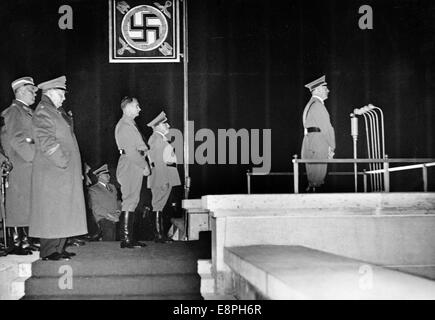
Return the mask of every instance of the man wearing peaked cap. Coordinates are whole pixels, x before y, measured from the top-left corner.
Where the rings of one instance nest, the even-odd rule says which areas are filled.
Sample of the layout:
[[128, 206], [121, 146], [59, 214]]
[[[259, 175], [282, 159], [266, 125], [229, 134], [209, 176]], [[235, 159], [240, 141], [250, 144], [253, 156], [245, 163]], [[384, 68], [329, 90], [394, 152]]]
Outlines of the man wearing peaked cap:
[[23, 77], [13, 81], [11, 84], [15, 97], [10, 106], [1, 113], [4, 120], [4, 125], [1, 130], [1, 142], [3, 146], [5, 154], [11, 162], [14, 168], [9, 175], [9, 186], [6, 190], [6, 214], [7, 212], [6, 222], [8, 237], [9, 250], [11, 254], [25, 255], [31, 254], [31, 250], [38, 250], [35, 239], [28, 239], [28, 228], [30, 221], [30, 188], [32, 165], [35, 152], [35, 148], [32, 130], [32, 125], [33, 109], [30, 107], [34, 104], [37, 90], [31, 77]]
[[116, 224], [119, 220], [120, 212], [120, 204], [118, 200], [118, 196], [116, 187], [110, 183], [110, 175], [107, 164], [104, 165], [92, 172], [98, 178], [98, 182], [90, 187], [88, 191], [89, 199], [89, 204], [93, 214], [100, 228], [103, 241], [116, 241]]
[[103, 165], [97, 169], [92, 172], [97, 178], [101, 175], [105, 174], [109, 174], [109, 172], [107, 164], [105, 164]]
[[[325, 106], [324, 101], [328, 98], [329, 90], [324, 76], [320, 77], [304, 86], [309, 89], [312, 95], [304, 110], [302, 119], [304, 130], [304, 135], [301, 154], [302, 159], [329, 159], [333, 158], [335, 150], [335, 133], [330, 121], [330, 116]], [[306, 164], [307, 177], [308, 181], [308, 186], [306, 191], [313, 192], [323, 184], [327, 171], [327, 164]]]
[[166, 114], [162, 112], [147, 125], [153, 128], [153, 133], [148, 141], [150, 147], [149, 156], [152, 166], [151, 174], [148, 180], [148, 188], [150, 188], [152, 193], [152, 200], [153, 218], [155, 222], [155, 228], [154, 230], [156, 242], [167, 242], [171, 240], [167, 237], [170, 222], [169, 224], [170, 217], [164, 210], [167, 202], [170, 197], [174, 187], [181, 185], [179, 174], [176, 166], [177, 162], [175, 152], [172, 146], [168, 141], [167, 135], [169, 131], [170, 126], [167, 122]]
[[63, 76], [38, 84], [38, 88], [44, 91], [46, 91], [50, 89], [60, 89], [65, 91], [66, 89], [66, 77], [64, 76]]
[[147, 124], [147, 126], [153, 128], [160, 124], [160, 123], [168, 121], [167, 120], [167, 118], [165, 112], [162, 111], [162, 112], [151, 121]]
[[65, 100], [66, 76], [58, 78], [44, 82], [38, 85], [42, 92], [41, 100], [34, 113], [32, 124], [36, 152], [33, 164], [32, 177], [30, 229], [30, 236], [41, 237], [40, 257], [44, 260], [68, 260], [75, 254], [65, 251], [66, 238], [87, 234], [86, 214], [82, 178], [82, 163], [78, 144], [72, 127], [64, 110], [60, 109]]
[[33, 78], [29, 77], [24, 77], [14, 80], [11, 84], [12, 89], [16, 94], [16, 90], [24, 86], [29, 86], [27, 87], [35, 92], [39, 89], [34, 84]]
[[116, 171], [117, 179], [121, 185], [122, 205], [120, 220], [120, 248], [137, 248], [144, 247], [146, 244], [135, 241], [133, 232], [134, 230], [134, 215], [140, 199], [140, 194], [143, 181], [143, 177], [149, 175], [149, 167], [144, 154], [149, 150], [136, 126], [134, 119], [138, 116], [141, 109], [136, 98], [132, 97], [124, 97], [121, 102], [121, 107], [123, 114], [122, 118], [118, 122], [115, 128], [115, 138], [120, 154]]

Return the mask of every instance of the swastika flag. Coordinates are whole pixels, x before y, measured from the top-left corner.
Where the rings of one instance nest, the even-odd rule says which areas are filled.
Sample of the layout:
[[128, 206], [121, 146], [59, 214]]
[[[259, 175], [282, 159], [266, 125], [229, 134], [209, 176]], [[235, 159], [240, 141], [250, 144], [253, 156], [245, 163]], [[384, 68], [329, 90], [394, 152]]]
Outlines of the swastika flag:
[[179, 0], [126, 0], [122, 1], [114, 0], [109, 0], [109, 62], [114, 63], [131, 63], [180, 62], [180, 36], [179, 13]]

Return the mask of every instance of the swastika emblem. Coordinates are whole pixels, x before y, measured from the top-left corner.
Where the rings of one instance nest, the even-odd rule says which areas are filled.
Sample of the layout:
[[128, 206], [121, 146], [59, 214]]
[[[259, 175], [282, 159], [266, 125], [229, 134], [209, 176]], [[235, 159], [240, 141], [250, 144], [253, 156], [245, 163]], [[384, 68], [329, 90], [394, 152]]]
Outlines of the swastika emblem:
[[151, 51], [159, 47], [166, 39], [168, 35], [168, 23], [163, 13], [154, 7], [146, 5], [141, 5], [133, 8], [129, 11], [127, 13], [124, 17], [121, 24], [121, 32], [126, 42], [133, 48], [142, 51]]
[[181, 62], [180, 43], [180, 0], [109, 0], [109, 63], [156, 63]]

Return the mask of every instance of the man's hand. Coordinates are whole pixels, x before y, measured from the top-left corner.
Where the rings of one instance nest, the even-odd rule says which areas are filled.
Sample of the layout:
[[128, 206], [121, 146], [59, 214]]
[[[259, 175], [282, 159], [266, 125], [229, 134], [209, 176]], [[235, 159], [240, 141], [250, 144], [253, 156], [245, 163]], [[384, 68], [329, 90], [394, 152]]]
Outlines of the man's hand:
[[334, 150], [330, 147], [328, 147], [328, 159], [333, 159], [333, 158], [335, 154]]
[[119, 221], [119, 217], [113, 214], [109, 213], [108, 214], [107, 216], [108, 220], [109, 220], [113, 222], [117, 222]]

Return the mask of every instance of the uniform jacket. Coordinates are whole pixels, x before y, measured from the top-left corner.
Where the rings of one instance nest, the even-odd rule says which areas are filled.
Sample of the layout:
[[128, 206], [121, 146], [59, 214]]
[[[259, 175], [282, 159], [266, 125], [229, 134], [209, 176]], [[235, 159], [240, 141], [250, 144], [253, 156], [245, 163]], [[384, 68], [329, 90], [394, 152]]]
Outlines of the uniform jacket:
[[9, 173], [9, 184], [6, 190], [6, 211], [7, 213], [6, 226], [28, 226], [30, 214], [30, 186], [32, 167], [32, 163], [35, 152], [35, 147], [32, 136], [32, 120], [33, 110], [28, 107], [23, 103], [15, 99], [10, 106], [2, 113], [5, 123], [1, 131], [1, 140], [5, 154], [11, 162], [13, 166], [13, 170]]
[[306, 159], [311, 149], [317, 156], [317, 158], [327, 158], [328, 154], [328, 147], [335, 151], [335, 133], [330, 121], [330, 117], [328, 112], [322, 101], [315, 97], [312, 97], [304, 109], [303, 120], [304, 129], [311, 127], [316, 127], [320, 128], [321, 132], [309, 133], [305, 135], [302, 150], [302, 157]]
[[[150, 145], [149, 156], [150, 160], [153, 165], [151, 167], [151, 174], [148, 179], [148, 188], [159, 187], [168, 184], [171, 186], [176, 186], [181, 185], [181, 183], [177, 168], [175, 167], [170, 167], [166, 165], [167, 162], [171, 162], [175, 160], [174, 151], [172, 146], [168, 143], [167, 139], [157, 132], [155, 130], [148, 141], [149, 147]], [[164, 159], [164, 154], [173, 154], [172, 160], [168, 155], [168, 159]], [[168, 149], [171, 149], [172, 151], [168, 153]]]
[[111, 190], [110, 192], [103, 184], [97, 182], [97, 183], [88, 188], [88, 193], [89, 205], [97, 222], [104, 218], [110, 220], [109, 215], [117, 216], [119, 215], [115, 212], [120, 209], [120, 204], [118, 200], [118, 194], [116, 189], [113, 184], [108, 184]]
[[36, 151], [33, 163], [31, 196], [30, 236], [44, 238], [62, 238], [85, 234], [87, 233], [85, 204], [84, 200], [80, 151], [70, 121], [65, 120], [68, 116], [56, 108], [48, 97], [43, 95], [34, 113], [32, 125]]
[[134, 120], [129, 118], [124, 115], [118, 122], [115, 128], [115, 139], [119, 150], [123, 150], [125, 154], [121, 154], [118, 162], [117, 171], [117, 177], [119, 182], [120, 177], [143, 175], [143, 171], [147, 165], [145, 158], [140, 152], [149, 150], [135, 124]]
[[321, 129], [321, 134], [324, 138], [330, 147], [334, 150], [335, 148], [335, 133], [330, 121], [330, 117], [328, 112], [323, 102], [316, 97], [312, 97], [306, 106], [304, 111], [305, 119], [303, 119], [304, 129], [311, 127], [317, 127]]

